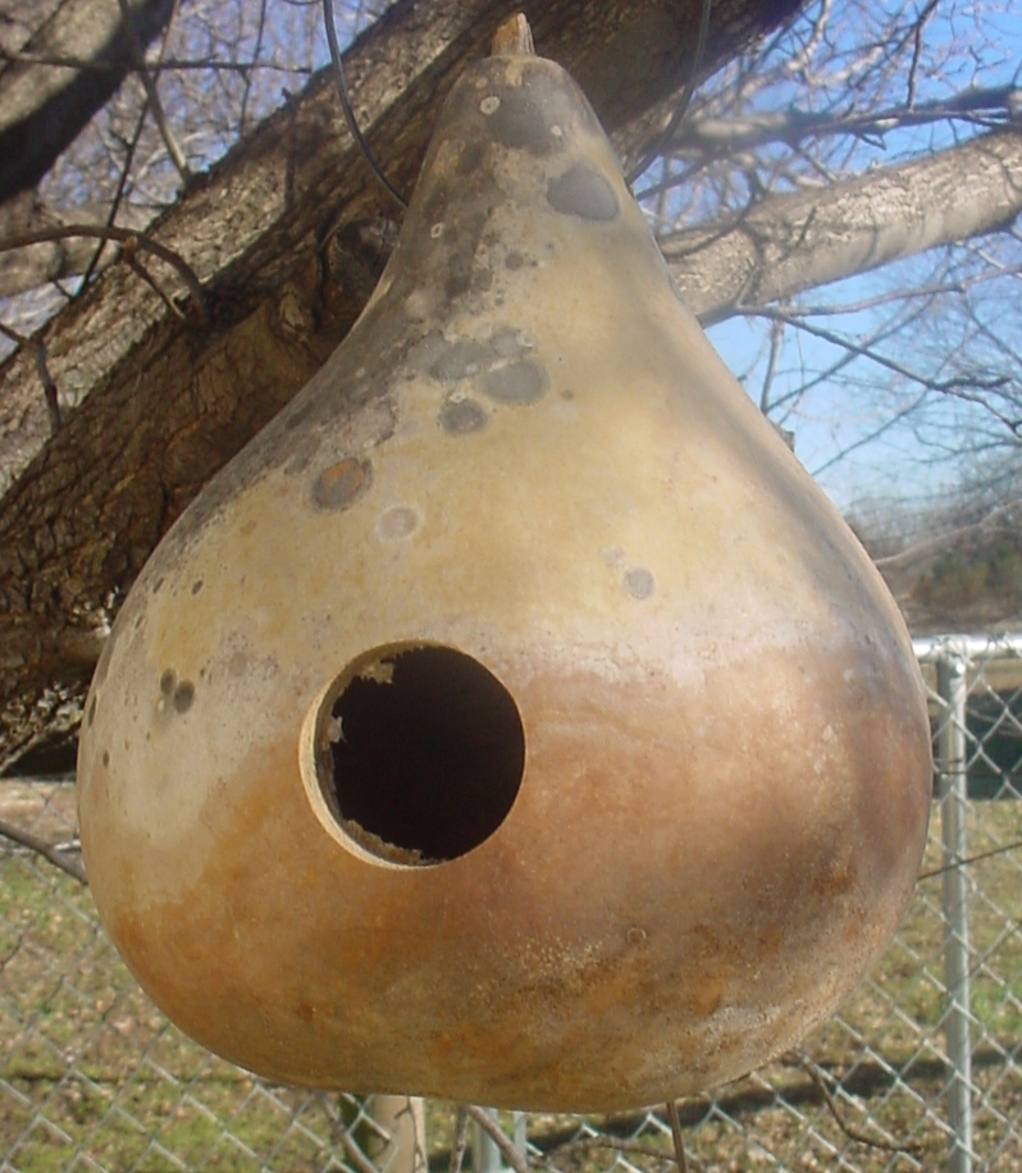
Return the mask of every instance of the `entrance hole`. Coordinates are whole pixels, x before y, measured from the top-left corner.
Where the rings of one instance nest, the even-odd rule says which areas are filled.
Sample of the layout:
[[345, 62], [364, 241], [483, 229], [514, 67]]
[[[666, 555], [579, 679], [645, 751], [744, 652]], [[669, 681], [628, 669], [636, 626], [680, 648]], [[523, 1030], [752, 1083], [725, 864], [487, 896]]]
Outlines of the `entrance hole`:
[[517, 795], [524, 769], [525, 737], [517, 706], [505, 686], [477, 660], [452, 648], [434, 645], [412, 645], [366, 653], [342, 674], [340, 691], [328, 690], [320, 716], [319, 781], [327, 806], [341, 827], [362, 849], [389, 861], [414, 865], [439, 863], [462, 856], [486, 840], [504, 821]]

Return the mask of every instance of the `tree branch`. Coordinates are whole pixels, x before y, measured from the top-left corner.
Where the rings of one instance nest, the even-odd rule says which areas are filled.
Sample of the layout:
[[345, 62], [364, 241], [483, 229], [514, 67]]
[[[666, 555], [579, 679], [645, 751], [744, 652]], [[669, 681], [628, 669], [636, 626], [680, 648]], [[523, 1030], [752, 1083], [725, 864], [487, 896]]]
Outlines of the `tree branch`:
[[[214, 329], [201, 333], [185, 328], [124, 266], [113, 265], [44, 330], [49, 369], [68, 406], [60, 433], [52, 438], [36, 371], [27, 354], [16, 353], [0, 369], [0, 742], [0, 753], [24, 743], [37, 726], [33, 699], [55, 681], [81, 694], [92, 666], [84, 655], [162, 534], [205, 482], [313, 375], [353, 322], [371, 289], [359, 274], [378, 271], [387, 253], [368, 245], [392, 210], [356, 160], [328, 76], [320, 74], [294, 103], [264, 122], [148, 232], [187, 264], [207, 295]], [[349, 87], [374, 153], [401, 190], [411, 188], [442, 100], [467, 61], [486, 52], [495, 27], [518, 6], [516, 0], [400, 0], [344, 54]], [[644, 117], [684, 82], [700, 6], [657, 0], [550, 0], [535, 23], [537, 49], [563, 63], [587, 93], [621, 151], [640, 150], [650, 134]], [[707, 71], [731, 58], [756, 35], [789, 17], [799, 0], [715, 0], [704, 60]]]
[[676, 155], [723, 156], [779, 143], [793, 147], [815, 138], [848, 135], [875, 138], [899, 128], [927, 125], [950, 120], [1016, 122], [1022, 91], [1012, 85], [986, 88], [971, 88], [949, 98], [860, 114], [839, 114], [791, 109], [774, 113], [734, 118], [697, 118], [682, 126], [673, 137], [668, 150]]
[[[110, 68], [57, 72], [24, 62], [12, 61], [0, 73], [0, 204], [33, 189], [93, 116], [113, 94], [126, 73], [114, 63]], [[64, 0], [57, 11], [30, 40], [23, 55], [61, 55], [73, 47], [75, 54], [101, 64], [123, 62], [129, 55], [117, 0]], [[174, 0], [132, 0], [130, 26], [141, 45], [148, 44], [166, 24]]]
[[986, 134], [927, 158], [886, 168], [829, 187], [767, 197], [750, 207], [738, 222], [697, 227], [664, 236], [660, 244], [685, 301], [704, 323], [718, 321], [739, 312], [789, 298], [802, 291], [892, 262], [937, 246], [1010, 226], [1022, 209], [1022, 134], [1012, 129]]
[[140, 249], [150, 252], [175, 269], [181, 277], [193, 299], [202, 324], [206, 324], [208, 318], [205, 293], [194, 271], [180, 254], [144, 233], [112, 225], [68, 224], [25, 234], [0, 241], [0, 254], [42, 243], [78, 237], [118, 241], [128, 250]]
[[85, 886], [88, 882], [84, 867], [80, 860], [66, 853], [38, 836], [3, 819], [0, 819], [0, 836], [17, 843], [42, 856], [55, 866], [74, 878]]

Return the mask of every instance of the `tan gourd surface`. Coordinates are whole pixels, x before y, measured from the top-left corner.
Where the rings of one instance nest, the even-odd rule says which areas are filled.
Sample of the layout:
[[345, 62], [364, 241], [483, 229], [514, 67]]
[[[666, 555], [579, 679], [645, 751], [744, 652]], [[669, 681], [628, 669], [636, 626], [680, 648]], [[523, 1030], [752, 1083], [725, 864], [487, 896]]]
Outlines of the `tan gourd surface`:
[[[90, 882], [106, 926], [141, 984], [185, 1030], [218, 1053], [275, 1079], [355, 1090], [421, 1093], [514, 1107], [596, 1111], [663, 1100], [737, 1077], [789, 1046], [830, 1013], [885, 947], [913, 884], [925, 836], [932, 769], [924, 692], [901, 616], [857, 541], [736, 383], [681, 303], [597, 120], [569, 76], [547, 60], [504, 54], [470, 67], [448, 100], [396, 250], [369, 306], [342, 347], [294, 401], [211, 484], [163, 541], [123, 605], [88, 699], [79, 759], [81, 828]], [[501, 681], [521, 715], [526, 763], [511, 811], [477, 847], [430, 867], [379, 858], [335, 822], [314, 765], [326, 742], [316, 707], [339, 673], [373, 648], [440, 643], [474, 658]], [[393, 659], [362, 672], [382, 690]]]

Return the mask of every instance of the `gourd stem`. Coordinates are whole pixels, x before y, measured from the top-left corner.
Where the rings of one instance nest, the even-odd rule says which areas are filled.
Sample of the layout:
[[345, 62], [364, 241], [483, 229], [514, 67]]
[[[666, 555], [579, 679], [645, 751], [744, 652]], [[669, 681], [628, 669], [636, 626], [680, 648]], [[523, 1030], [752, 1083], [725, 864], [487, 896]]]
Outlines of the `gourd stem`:
[[535, 55], [535, 49], [530, 26], [524, 13], [519, 12], [502, 23], [497, 29], [493, 39], [491, 56], [515, 54]]

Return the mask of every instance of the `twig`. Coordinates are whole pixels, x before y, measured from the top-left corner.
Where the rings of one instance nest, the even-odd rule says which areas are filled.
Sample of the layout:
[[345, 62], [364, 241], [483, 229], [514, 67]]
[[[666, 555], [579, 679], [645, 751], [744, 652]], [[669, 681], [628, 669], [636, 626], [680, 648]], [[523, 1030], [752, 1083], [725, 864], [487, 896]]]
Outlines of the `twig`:
[[978, 853], [931, 870], [919, 873], [917, 880], [923, 880], [933, 878], [955, 869], [967, 866], [986, 859], [1017, 850], [1022, 847], [1022, 840], [1016, 840], [1010, 843]]
[[[148, 105], [148, 97], [142, 101], [142, 107], [131, 138], [127, 143], [124, 162], [106, 220], [107, 227], [112, 226], [116, 220], [127, 184], [128, 179], [147, 113]], [[103, 240], [96, 248], [88, 265], [82, 275], [77, 293], [78, 297], [86, 290], [97, 267], [107, 242]]]
[[245, 73], [258, 69], [281, 73], [290, 73], [305, 76], [314, 73], [313, 66], [280, 64], [271, 60], [257, 60], [233, 62], [220, 60], [214, 57], [196, 58], [166, 58], [158, 62], [138, 65], [135, 61], [86, 59], [67, 54], [37, 53], [10, 50], [0, 47], [0, 62], [104, 73], [140, 73], [146, 70], [152, 74], [174, 71], [205, 71]]
[[529, 1165], [526, 1157], [522, 1155], [496, 1122], [488, 1115], [484, 1109], [470, 1104], [467, 1108], [467, 1115], [494, 1141], [507, 1164], [517, 1173], [530, 1173]]
[[73, 857], [64, 853], [52, 844], [28, 831], [0, 818], [0, 835], [42, 856], [55, 866], [85, 885], [89, 884], [83, 864]]
[[148, 67], [132, 21], [132, 15], [127, 0], [118, 0], [129, 49], [146, 92], [155, 122], [172, 161], [186, 187], [192, 182], [193, 176], [181, 149], [166, 118], [154, 79]]
[[454, 1136], [452, 1146], [449, 1173], [461, 1173], [465, 1154], [467, 1148], [469, 1115], [467, 1105], [459, 1104], [457, 1108]]
[[342, 1123], [338, 1122], [338, 1131], [340, 1135], [340, 1142], [344, 1147], [345, 1152], [352, 1165], [358, 1169], [358, 1173], [380, 1173], [379, 1170], [360, 1148], [358, 1142]]
[[[238, 123], [239, 135], [244, 135], [248, 106], [252, 83], [252, 79], [247, 72], [242, 74], [244, 90], [239, 112]], [[261, 0], [257, 28], [257, 32], [253, 54], [253, 59], [258, 60], [261, 55], [265, 31], [267, 5], [266, 0]]]
[[58, 394], [58, 389], [48, 369], [46, 348], [40, 337], [34, 340], [33, 348], [35, 365], [43, 386], [45, 399], [51, 427], [51, 435], [55, 435], [61, 430], [62, 422]]
[[685, 1152], [683, 1134], [676, 1101], [672, 1099], [667, 1102], [667, 1113], [670, 1125], [676, 1160], [680, 1173], [688, 1173], [688, 1167]]
[[123, 251], [123, 259], [129, 267], [141, 280], [145, 282], [164, 303], [172, 314], [181, 321], [186, 321], [186, 316], [182, 311], [172, 300], [143, 265], [132, 248], [126, 245]]
[[0, 322], [0, 332], [22, 349], [32, 348], [35, 364], [42, 383], [51, 427], [51, 435], [55, 435], [60, 430], [62, 423], [59, 401], [58, 389], [48, 369], [45, 345], [39, 337], [33, 338], [27, 337]]
[[849, 1139], [875, 1149], [887, 1152], [917, 1156], [929, 1150], [929, 1146], [918, 1142], [904, 1144], [875, 1138], [844, 1119], [834, 1097], [827, 1084], [820, 1069], [804, 1054], [799, 1060], [799, 1064], [817, 1088], [840, 1131]]
[[41, 243], [45, 243], [73, 237], [82, 237], [117, 241], [130, 247], [140, 248], [151, 253], [167, 263], [179, 273], [193, 298], [202, 326], [208, 326], [209, 320], [205, 294], [195, 272], [178, 253], [155, 240], [143, 232], [118, 227], [92, 224], [68, 224], [57, 227], [40, 230], [0, 241], [0, 253]]

